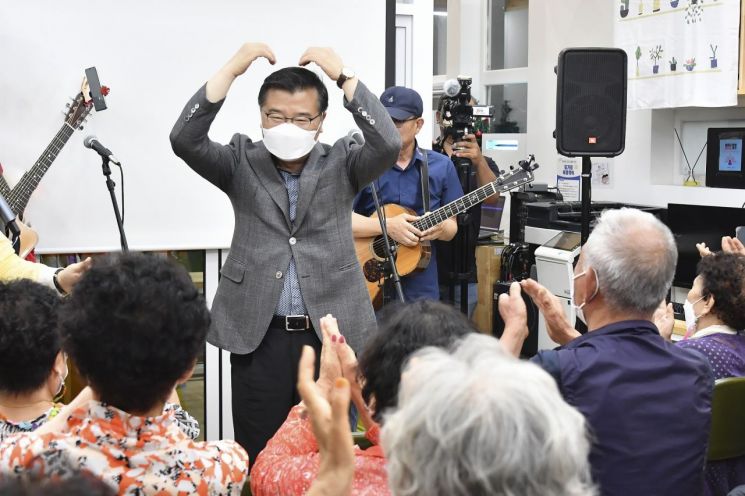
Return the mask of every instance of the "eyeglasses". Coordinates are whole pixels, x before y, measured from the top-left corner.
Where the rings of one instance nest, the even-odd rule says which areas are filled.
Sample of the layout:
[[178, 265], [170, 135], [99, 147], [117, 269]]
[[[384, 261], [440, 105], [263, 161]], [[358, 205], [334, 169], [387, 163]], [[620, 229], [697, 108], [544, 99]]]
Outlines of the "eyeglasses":
[[403, 120], [393, 119], [392, 117], [392, 120], [394, 124], [397, 128], [401, 128], [404, 124], [408, 122], [417, 120], [419, 118], [415, 117], [413, 117]]
[[269, 113], [263, 112], [269, 122], [274, 125], [277, 125], [288, 122], [304, 129], [310, 129], [312, 122], [323, 114], [322, 112], [313, 117], [300, 116], [298, 117], [286, 117], [279, 113]]

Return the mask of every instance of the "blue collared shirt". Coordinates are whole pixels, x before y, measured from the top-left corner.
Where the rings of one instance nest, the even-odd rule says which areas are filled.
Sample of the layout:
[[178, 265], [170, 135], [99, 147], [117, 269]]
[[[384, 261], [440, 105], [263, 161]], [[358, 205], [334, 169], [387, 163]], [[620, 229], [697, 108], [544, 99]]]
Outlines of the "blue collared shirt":
[[[412, 209], [419, 215], [424, 214], [422, 197], [420, 167], [423, 160], [422, 151], [417, 147], [409, 165], [404, 170], [395, 164], [375, 182], [381, 204], [394, 203]], [[464, 194], [452, 161], [447, 156], [425, 149], [427, 155], [430, 201], [430, 212], [459, 198]], [[439, 299], [438, 279], [435, 247], [433, 245], [430, 262], [425, 270], [411, 274], [402, 278], [402, 286], [407, 302], [423, 299]], [[353, 208], [356, 213], [368, 216], [376, 210], [369, 184], [355, 197]]]
[[580, 411], [587, 420], [593, 444], [590, 460], [594, 479], [604, 496], [655, 495], [699, 495], [703, 487], [703, 472], [710, 422], [710, 405], [714, 379], [710, 365], [702, 354], [676, 346], [664, 340], [650, 321], [621, 321], [589, 332], [554, 350], [542, 351], [531, 359], [554, 377], [565, 400]]
[[[285, 274], [282, 291], [274, 313], [282, 316], [307, 314], [306, 307], [302, 296], [295, 261], [292, 256]], [[289, 202], [289, 212], [290, 220], [294, 222], [296, 215], [297, 205], [299, 194], [299, 174], [292, 174], [283, 170], [279, 170], [287, 189]]]

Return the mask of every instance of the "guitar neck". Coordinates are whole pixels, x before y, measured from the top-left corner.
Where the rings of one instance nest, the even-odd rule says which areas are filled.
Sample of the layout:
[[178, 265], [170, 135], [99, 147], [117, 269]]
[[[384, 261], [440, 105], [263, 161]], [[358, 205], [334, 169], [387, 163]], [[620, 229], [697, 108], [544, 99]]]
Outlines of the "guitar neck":
[[14, 212], [19, 214], [24, 211], [32, 194], [36, 189], [39, 183], [62, 149], [74, 132], [76, 130], [68, 124], [64, 123], [58, 132], [31, 168], [22, 177], [10, 194], [8, 202]]
[[459, 214], [482, 202], [486, 199], [499, 191], [498, 185], [501, 180], [497, 179], [450, 203], [413, 222], [413, 226], [422, 231], [426, 230], [439, 224], [451, 217]]
[[495, 180], [452, 202], [411, 223], [418, 229], [423, 231], [433, 227], [443, 222], [450, 217], [457, 215], [466, 211], [472, 207], [479, 204], [491, 196], [498, 192], [505, 192], [532, 181], [533, 177], [532, 172], [518, 169], [516, 171], [500, 177]]

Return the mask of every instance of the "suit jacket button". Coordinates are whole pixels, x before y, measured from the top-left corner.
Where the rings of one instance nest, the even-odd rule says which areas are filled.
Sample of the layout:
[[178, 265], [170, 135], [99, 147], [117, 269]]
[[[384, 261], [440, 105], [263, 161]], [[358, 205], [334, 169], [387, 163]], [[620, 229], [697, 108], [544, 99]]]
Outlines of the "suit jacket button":
[[283, 274], [282, 273], [281, 271], [277, 271], [275, 275], [276, 280], [277, 279], [281, 279]]
[[289, 244], [291, 245], [295, 245], [297, 241], [295, 237], [291, 237], [290, 239], [289, 237]]

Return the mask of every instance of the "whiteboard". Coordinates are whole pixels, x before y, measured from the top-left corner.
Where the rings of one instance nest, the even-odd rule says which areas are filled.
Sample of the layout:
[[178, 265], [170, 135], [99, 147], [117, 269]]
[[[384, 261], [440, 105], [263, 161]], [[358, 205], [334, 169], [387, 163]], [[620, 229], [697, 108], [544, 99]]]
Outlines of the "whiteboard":
[[[331, 46], [375, 94], [383, 92], [385, 68], [385, 2], [364, 0], [273, 1], [189, 0], [128, 1], [26, 0], [0, 3], [0, 159], [11, 187], [30, 168], [63, 124], [64, 102], [78, 93], [85, 68], [96, 65], [101, 83], [111, 88], [106, 110], [92, 115], [84, 130], [73, 134], [32, 197], [25, 214], [41, 237], [37, 250], [41, 253], [69, 253], [119, 250], [119, 239], [113, 211], [98, 155], [82, 146], [84, 137], [93, 134], [122, 161], [125, 172], [125, 229], [131, 250], [197, 249], [229, 247], [234, 223], [233, 213], [227, 196], [192, 172], [171, 150], [168, 134], [191, 95], [233, 55], [244, 41], [262, 41], [271, 45], [278, 59], [275, 67], [259, 59], [235, 82], [211, 130], [211, 139], [226, 144], [236, 131], [261, 139], [257, 93], [264, 78], [279, 67], [295, 65], [307, 46]], [[331, 100], [320, 141], [332, 143], [355, 127], [351, 114], [342, 107], [343, 92], [323, 74]], [[118, 168], [112, 167], [118, 199], [122, 195]], [[310, 65], [320, 75], [323, 71]]]

